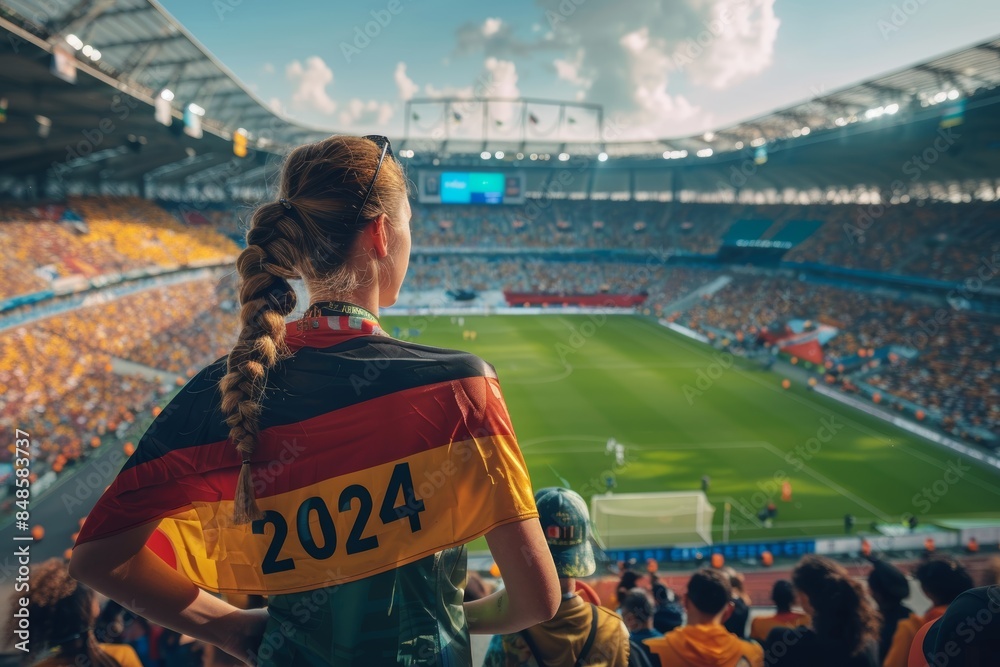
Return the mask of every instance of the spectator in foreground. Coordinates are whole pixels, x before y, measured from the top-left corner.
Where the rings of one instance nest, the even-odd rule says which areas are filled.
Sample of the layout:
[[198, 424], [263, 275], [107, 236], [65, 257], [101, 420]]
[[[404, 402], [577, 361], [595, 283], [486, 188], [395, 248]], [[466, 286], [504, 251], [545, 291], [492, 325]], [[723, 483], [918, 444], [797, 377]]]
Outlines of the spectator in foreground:
[[688, 620], [688, 625], [676, 629], [659, 638], [645, 640], [644, 644], [649, 648], [651, 654], [658, 658], [662, 667], [763, 667], [763, 651], [759, 645], [737, 638], [722, 625], [733, 611], [732, 590], [728, 577], [719, 570], [703, 569], [692, 575], [683, 598]]
[[971, 577], [962, 565], [947, 555], [937, 555], [921, 563], [916, 570], [915, 575], [925, 595], [931, 600], [932, 606], [922, 617], [914, 615], [898, 623], [890, 648], [883, 662], [883, 667], [907, 667], [909, 655], [916, 636], [921, 627], [941, 617], [952, 602], [963, 592], [973, 588], [974, 584]]
[[765, 644], [768, 667], [878, 667], [878, 637], [879, 619], [877, 611], [872, 607], [861, 585], [854, 581], [843, 567], [830, 559], [815, 555], [806, 555], [793, 571], [792, 582], [798, 594], [799, 603], [812, 619], [811, 626], [772, 630]]
[[786, 580], [779, 580], [774, 583], [772, 590], [772, 599], [776, 607], [776, 613], [771, 616], [762, 616], [752, 619], [750, 637], [755, 640], [762, 643], [766, 640], [772, 629], [779, 628], [791, 628], [810, 624], [810, 618], [808, 614], [791, 611], [795, 596], [794, 589], [790, 581]]
[[[145, 610], [144, 616], [183, 635], [214, 644], [235, 657], [265, 667], [347, 665], [471, 664], [470, 635], [514, 632], [552, 617], [560, 603], [558, 579], [541, 530], [527, 472], [493, 366], [473, 355], [392, 339], [378, 325], [378, 310], [396, 303], [409, 261], [411, 217], [406, 178], [384, 137], [335, 136], [296, 148], [286, 157], [277, 188], [279, 198], [256, 208], [236, 268], [240, 278], [240, 333], [228, 355], [197, 373], [151, 423], [128, 463], [98, 502], [80, 532], [71, 563], [72, 574], [117, 601]], [[467, 543], [483, 534], [505, 578], [506, 590], [463, 604]], [[268, 595], [267, 610], [242, 610], [207, 591]], [[302, 278], [311, 302], [299, 322], [286, 322], [298, 299], [291, 281]], [[354, 529], [347, 531], [338, 523], [352, 515]], [[281, 474], [268, 473], [276, 460], [282, 463]]]
[[[101, 612], [95, 594], [70, 576], [66, 563], [58, 559], [50, 559], [32, 568], [29, 591], [15, 592], [11, 599], [11, 608], [18, 609], [18, 598], [27, 597], [30, 622], [29, 664], [39, 667], [71, 667], [77, 665], [91, 665], [97, 667], [143, 667], [134, 649], [128, 645], [98, 643], [93, 631], [94, 623]], [[7, 636], [12, 643], [18, 641], [15, 632], [18, 628], [18, 620], [12, 617], [7, 627]]]
[[910, 596], [910, 587], [906, 577], [897, 567], [877, 558], [873, 563], [873, 568], [868, 577], [868, 586], [872, 597], [875, 601], [882, 617], [879, 645], [879, 660], [884, 660], [889, 650], [898, 624], [911, 617], [917, 618], [909, 608], [903, 605], [903, 601]]
[[995, 667], [1000, 661], [1000, 607], [1000, 588], [993, 586], [985, 586], [964, 591], [949, 605], [947, 611], [937, 620], [924, 625], [918, 633], [911, 649], [908, 663], [910, 667], [930, 665], [937, 667]]
[[517, 633], [493, 636], [483, 662], [483, 667], [553, 666], [558, 667], [584, 664], [603, 667], [625, 667], [630, 664], [629, 632], [620, 616], [603, 607], [582, 601], [576, 589], [575, 578], [592, 575], [596, 568], [594, 552], [589, 540], [590, 522], [586, 503], [577, 492], [557, 487], [538, 490], [535, 497], [541, 523], [557, 571], [562, 592], [562, 601], [554, 618]]
[[723, 572], [729, 579], [732, 590], [733, 613], [725, 620], [724, 625], [727, 629], [741, 639], [745, 639], [747, 624], [749, 617], [749, 608], [751, 600], [744, 587], [744, 578], [742, 574], [731, 567], [725, 567]]

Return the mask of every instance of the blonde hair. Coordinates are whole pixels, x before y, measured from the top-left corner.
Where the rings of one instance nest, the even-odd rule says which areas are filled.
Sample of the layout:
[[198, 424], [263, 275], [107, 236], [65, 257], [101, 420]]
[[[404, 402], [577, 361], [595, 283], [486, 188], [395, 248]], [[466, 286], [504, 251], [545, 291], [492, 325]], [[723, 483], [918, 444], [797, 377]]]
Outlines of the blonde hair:
[[386, 156], [365, 208], [358, 215], [382, 152], [374, 142], [360, 137], [336, 136], [294, 149], [283, 164], [277, 201], [265, 204], [254, 210], [246, 237], [247, 247], [235, 262], [239, 277], [240, 333], [227, 361], [227, 372], [220, 382], [221, 407], [229, 427], [229, 440], [234, 443], [243, 460], [235, 492], [234, 522], [241, 525], [263, 517], [257, 505], [252, 482], [251, 460], [259, 440], [260, 419], [267, 372], [289, 353], [285, 341], [285, 318], [296, 306], [296, 294], [289, 281], [299, 278], [324, 286], [331, 293], [349, 293], [359, 283], [347, 261], [359, 232], [374, 218], [387, 211], [398, 211], [408, 193], [404, 173], [396, 161]]

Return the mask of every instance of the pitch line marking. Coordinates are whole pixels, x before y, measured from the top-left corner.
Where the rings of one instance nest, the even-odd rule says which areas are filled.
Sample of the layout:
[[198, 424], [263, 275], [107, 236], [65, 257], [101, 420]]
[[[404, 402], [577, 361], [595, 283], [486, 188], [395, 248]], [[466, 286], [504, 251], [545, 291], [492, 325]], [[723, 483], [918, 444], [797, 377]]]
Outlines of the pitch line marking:
[[[889, 521], [891, 517], [880, 509], [869, 503], [823, 475], [817, 472], [807, 465], [803, 464], [800, 469], [813, 477], [833, 490], [871, 512], [885, 521]], [[772, 444], [768, 442], [763, 444], [764, 448], [777, 456], [783, 461], [785, 461], [785, 454]]]

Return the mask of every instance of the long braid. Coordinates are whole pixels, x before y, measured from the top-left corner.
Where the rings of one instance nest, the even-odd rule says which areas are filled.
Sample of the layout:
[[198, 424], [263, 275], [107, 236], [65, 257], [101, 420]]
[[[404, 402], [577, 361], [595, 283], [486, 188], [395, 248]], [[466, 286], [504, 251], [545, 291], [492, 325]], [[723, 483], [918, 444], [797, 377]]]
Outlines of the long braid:
[[[325, 294], [348, 294], [358, 285], [359, 277], [348, 261], [360, 230], [381, 213], [398, 210], [408, 191], [400, 164], [387, 157], [375, 180], [380, 151], [374, 142], [358, 137], [336, 136], [294, 149], [283, 166], [279, 188], [281, 200], [261, 206], [252, 215], [246, 248], [236, 261], [240, 281], [240, 335], [227, 360], [227, 373], [220, 382], [221, 404], [231, 440], [239, 451], [242, 463], [234, 499], [234, 521], [238, 526], [263, 517], [254, 495], [251, 464], [260, 437], [260, 418], [268, 371], [289, 353], [285, 341], [285, 318], [295, 307], [296, 295], [288, 280], [301, 278], [313, 289], [319, 289]], [[369, 188], [372, 194], [364, 205]]]
[[221, 406], [230, 430], [229, 437], [240, 453], [242, 462], [234, 500], [234, 524], [248, 523], [263, 516], [256, 503], [252, 479], [252, 457], [259, 441], [259, 420], [267, 373], [288, 351], [285, 342], [285, 318], [295, 307], [297, 297], [288, 280], [298, 277], [297, 267], [301, 260], [301, 231], [280, 204], [267, 204], [256, 211], [247, 234], [248, 246], [235, 262], [240, 279], [239, 293], [241, 333], [227, 360], [227, 373], [220, 382]]

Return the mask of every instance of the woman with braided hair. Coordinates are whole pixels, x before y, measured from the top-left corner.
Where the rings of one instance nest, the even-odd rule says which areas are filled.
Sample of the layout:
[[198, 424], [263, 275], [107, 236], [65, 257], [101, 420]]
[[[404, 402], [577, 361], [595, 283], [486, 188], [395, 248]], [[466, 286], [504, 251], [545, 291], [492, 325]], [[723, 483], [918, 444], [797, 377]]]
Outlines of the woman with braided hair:
[[[29, 590], [12, 594], [11, 607], [18, 608], [18, 599], [24, 597], [28, 599], [27, 609], [30, 621], [30, 640], [26, 657], [35, 667], [57, 667], [79, 665], [89, 665], [97, 667], [142, 667], [139, 658], [132, 646], [118, 644], [99, 644], [94, 634], [94, 625], [100, 612], [95, 593], [72, 578], [64, 561], [57, 559], [49, 559], [31, 569]], [[7, 638], [14, 638], [18, 625], [18, 619], [12, 617], [7, 626]]]
[[[409, 262], [410, 213], [405, 176], [385, 137], [334, 137], [294, 149], [283, 166], [277, 200], [260, 206], [252, 216], [246, 247], [235, 264], [240, 278], [240, 332], [231, 353], [198, 373], [161, 412], [81, 530], [71, 564], [73, 575], [157, 623], [208, 642], [249, 663], [261, 665], [471, 665], [469, 633], [512, 633], [552, 617], [559, 604], [559, 583], [538, 518], [528, 477], [493, 366], [472, 355], [399, 341], [387, 336], [378, 324], [378, 311], [395, 303]], [[464, 544], [483, 535], [504, 575], [504, 590], [463, 604], [466, 571]], [[210, 593], [268, 596], [267, 609], [241, 610]], [[298, 300], [290, 281], [302, 279], [310, 297], [303, 318], [286, 322]]]

